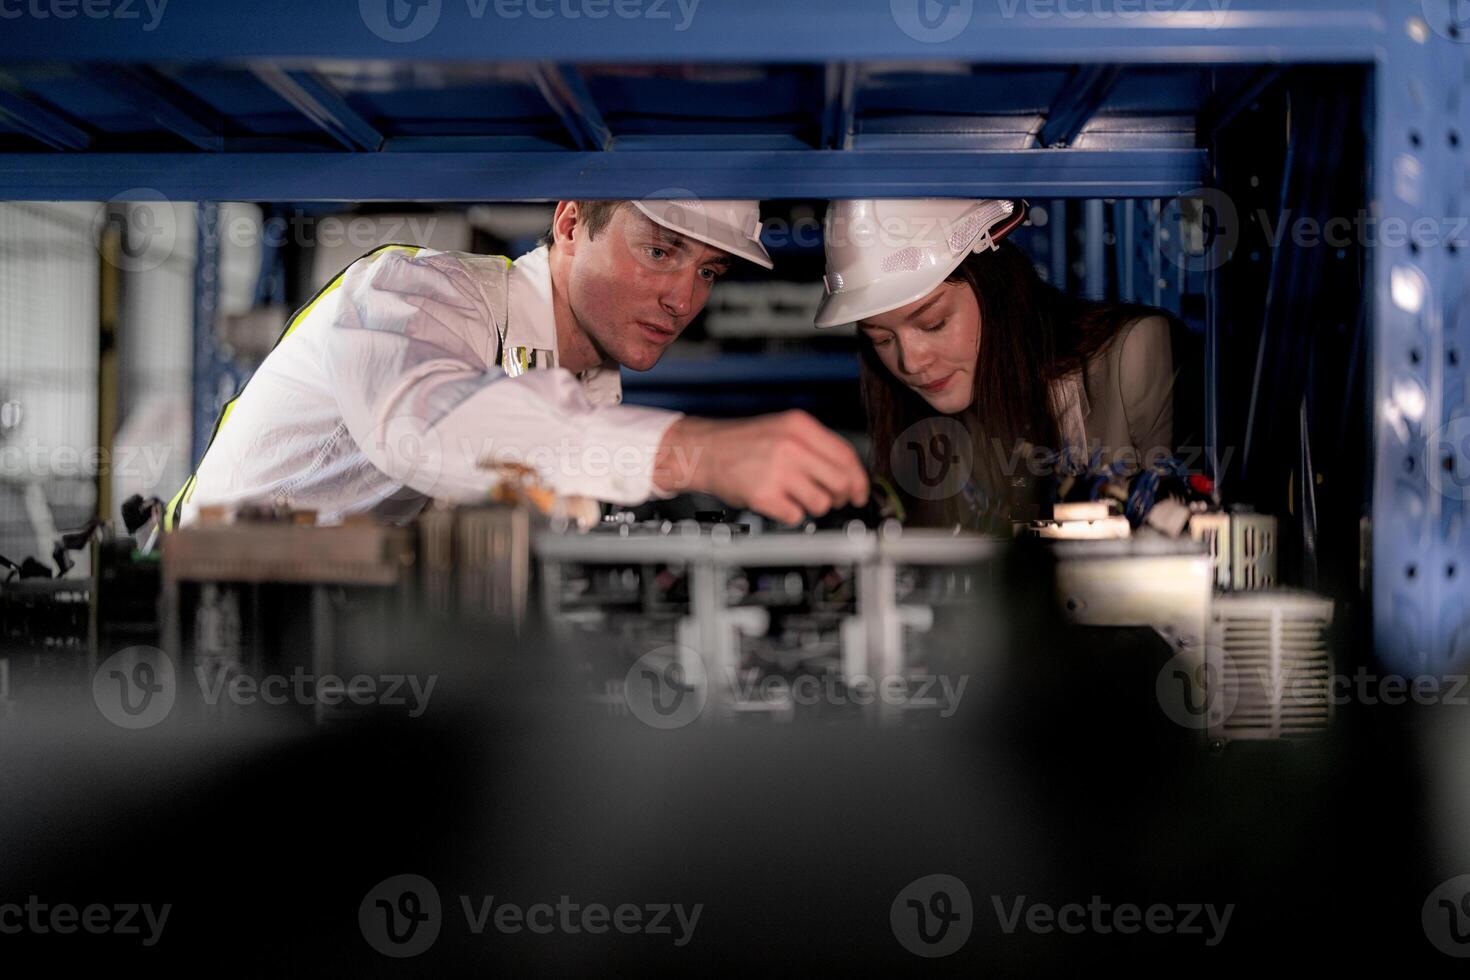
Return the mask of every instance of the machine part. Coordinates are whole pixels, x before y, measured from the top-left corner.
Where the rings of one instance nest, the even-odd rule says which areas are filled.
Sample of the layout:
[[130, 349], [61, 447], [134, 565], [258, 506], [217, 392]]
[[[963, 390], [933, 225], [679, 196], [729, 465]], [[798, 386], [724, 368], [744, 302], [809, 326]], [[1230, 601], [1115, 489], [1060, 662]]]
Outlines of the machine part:
[[891, 520], [901, 524], [908, 519], [901, 497], [886, 477], [869, 472], [870, 493], [868, 501], [861, 507], [852, 504], [830, 511], [813, 522], [814, 526], [825, 529], [845, 528], [855, 521], [866, 527], [876, 528]]
[[286, 523], [243, 523], [182, 528], [164, 538], [163, 571], [166, 586], [180, 581], [282, 583], [393, 586], [405, 583], [415, 561], [412, 530], [369, 523], [350, 524], [334, 527], [307, 527]]
[[1191, 651], [1203, 657], [1211, 599], [1212, 568], [1209, 556], [1185, 544], [1163, 539], [1059, 543], [1055, 545], [1058, 591], [1067, 611], [1078, 624], [1092, 626], [1149, 626], [1159, 633], [1176, 652]]
[[1029, 525], [1018, 525], [1018, 533], [1026, 533], [1043, 538], [1063, 540], [1083, 540], [1128, 539], [1133, 532], [1127, 517], [1116, 515], [1093, 520], [1070, 520], [1047, 522], [1035, 522]]
[[1309, 593], [1283, 590], [1223, 595], [1214, 598], [1207, 649], [1207, 677], [1225, 684], [1230, 690], [1231, 709], [1217, 723], [1213, 718], [1208, 731], [1212, 740], [1256, 740], [1306, 737], [1324, 732], [1333, 718], [1330, 691], [1332, 660], [1327, 634], [1334, 614], [1333, 600]]
[[600, 502], [585, 497], [560, 495], [544, 486], [536, 469], [523, 464], [507, 462], [482, 462], [479, 467], [497, 474], [499, 481], [491, 491], [490, 498], [494, 503], [509, 506], [528, 504], [560, 526], [575, 525], [578, 530], [586, 531], [600, 525], [602, 515]]
[[1234, 512], [1195, 513], [1190, 519], [1189, 530], [1192, 540], [1205, 541], [1215, 567], [1215, 587], [1222, 591], [1249, 591], [1275, 588], [1277, 576], [1278, 521], [1274, 516]]
[[[1080, 626], [1149, 627], [1165, 640], [1173, 654], [1165, 666], [1169, 688], [1159, 690], [1159, 704], [1166, 716], [1204, 738], [1215, 715], [1226, 706], [1212, 701], [1206, 647], [1213, 588], [1213, 572], [1210, 557], [1190, 542], [1161, 538], [1135, 538], [1125, 541], [1060, 542], [1052, 546], [1057, 560], [1056, 575], [1059, 594], [1070, 617]], [[1182, 682], [1183, 689], [1171, 686]]]
[[1062, 502], [1053, 505], [1053, 518], [1056, 522], [1063, 523], [1073, 521], [1095, 521], [1105, 519], [1118, 513], [1118, 509], [1111, 501], [1096, 501]]
[[[908, 530], [889, 519], [876, 531], [854, 521], [846, 529], [731, 534], [727, 525], [625, 525], [584, 536], [546, 530], [532, 540], [540, 566], [546, 619], [580, 658], [600, 664], [615, 679], [645, 652], [668, 645], [671, 620], [686, 677], [701, 677], [708, 686], [709, 701], [700, 716], [705, 722], [757, 714], [780, 720], [792, 717], [796, 704], [752, 682], [768, 675], [794, 676], [818, 674], [837, 684], [872, 683], [880, 679], [922, 679], [928, 668], [918, 642], [937, 626], [939, 614], [960, 615], [981, 595], [973, 582], [980, 569], [999, 554], [1005, 542], [978, 536]], [[860, 710], [880, 723], [899, 721], [909, 709], [930, 710], [933, 700], [866, 701]], [[663, 577], [687, 584], [687, 601], [664, 601]], [[608, 635], [624, 635], [626, 661], [608, 657]], [[593, 680], [588, 688], [600, 704], [615, 684]]]
[[1146, 525], [1172, 538], [1179, 538], [1188, 527], [1192, 514], [1189, 508], [1175, 499], [1169, 498], [1160, 501], [1149, 511], [1145, 519]]
[[[303, 668], [318, 677], [337, 669], [353, 674], [359, 666], [377, 669], [391, 656], [392, 622], [401, 622], [412, 607], [416, 540], [413, 529], [359, 521], [328, 528], [295, 523], [292, 514], [281, 519], [229, 524], [194, 524], [165, 535], [162, 558], [161, 643], [187, 671], [199, 666], [219, 677], [242, 671], [248, 674]], [[229, 716], [232, 709], [224, 700], [207, 706], [208, 713]], [[310, 716], [319, 723], [326, 719], [318, 702]]]
[[1060, 540], [1080, 540], [1123, 539], [1131, 536], [1132, 527], [1127, 518], [1122, 516], [1119, 502], [1111, 498], [1085, 501], [1059, 502], [1052, 505], [1052, 519], [1014, 525], [1013, 529], [1016, 536], [1029, 536]]
[[419, 518], [420, 592], [426, 611], [443, 616], [453, 616], [472, 621], [504, 622], [519, 630], [526, 610], [530, 570], [530, 511], [524, 507], [488, 505], [484, 506], [431, 508]]

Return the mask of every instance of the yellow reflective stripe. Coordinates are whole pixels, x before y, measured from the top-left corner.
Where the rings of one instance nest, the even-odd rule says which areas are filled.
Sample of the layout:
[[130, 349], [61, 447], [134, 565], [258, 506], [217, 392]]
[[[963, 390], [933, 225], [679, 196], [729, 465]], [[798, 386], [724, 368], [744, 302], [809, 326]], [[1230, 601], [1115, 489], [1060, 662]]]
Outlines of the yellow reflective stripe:
[[[390, 251], [406, 252], [411, 258], [424, 249], [419, 246], [394, 245], [381, 246], [355, 261], [341, 271], [305, 306], [292, 316], [285, 329], [273, 346], [272, 351], [296, 330], [323, 299], [337, 289], [348, 271], [364, 258], [376, 257]], [[197, 470], [170, 500], [164, 512], [164, 531], [174, 530], [181, 515], [182, 506], [191, 499], [197, 480]], [[219, 432], [232, 413], [243, 389], [225, 404], [213, 427], [206, 449], [207, 454]], [[508, 264], [512, 261], [506, 258]]]
[[[352, 266], [340, 273], [314, 298], [294, 316], [275, 344], [278, 345], [293, 333], [323, 299], [338, 289], [346, 273]], [[422, 251], [421, 247], [397, 245], [386, 245], [368, 255], [377, 256], [390, 251], [404, 251], [411, 257]]]
[[167, 504], [163, 515], [165, 531], [171, 531], [176, 527], [178, 513], [187, 496], [191, 492], [195, 482], [195, 476], [191, 475], [181, 488]]

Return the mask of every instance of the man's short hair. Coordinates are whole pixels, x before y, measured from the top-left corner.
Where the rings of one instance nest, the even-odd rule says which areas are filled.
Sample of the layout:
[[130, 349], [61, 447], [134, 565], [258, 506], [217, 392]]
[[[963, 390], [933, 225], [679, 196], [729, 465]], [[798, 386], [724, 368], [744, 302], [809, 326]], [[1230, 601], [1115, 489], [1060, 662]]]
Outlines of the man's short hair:
[[[589, 239], [606, 229], [617, 209], [629, 202], [621, 200], [579, 200], [574, 202], [578, 205], [580, 220], [585, 225]], [[539, 245], [550, 246], [554, 243], [554, 232], [549, 228], [538, 242]]]

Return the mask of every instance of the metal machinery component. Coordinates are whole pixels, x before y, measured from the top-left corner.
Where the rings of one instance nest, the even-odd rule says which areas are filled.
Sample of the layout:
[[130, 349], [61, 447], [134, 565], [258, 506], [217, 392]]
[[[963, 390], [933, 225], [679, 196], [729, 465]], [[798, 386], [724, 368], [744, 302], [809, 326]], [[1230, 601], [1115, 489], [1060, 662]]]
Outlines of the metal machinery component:
[[[1071, 541], [1055, 543], [1059, 597], [1075, 623], [1091, 626], [1150, 626], [1174, 650], [1173, 671], [1190, 686], [1186, 702], [1205, 707], [1198, 716], [1199, 728], [1212, 743], [1310, 736], [1325, 731], [1332, 720], [1329, 684], [1334, 665], [1328, 636], [1334, 607], [1331, 599], [1296, 590], [1269, 589], [1258, 583], [1246, 591], [1225, 592], [1230, 566], [1204, 550], [1204, 534], [1189, 540], [1142, 537], [1117, 541]], [[1274, 527], [1274, 519], [1245, 514], [1249, 521], [1234, 530], [1237, 537]]]
[[[760, 682], [766, 677], [815, 677], [844, 691], [867, 681], [914, 685], [942, 667], [946, 652], [975, 652], [984, 641], [962, 625], [988, 590], [990, 566], [1005, 544], [990, 539], [902, 529], [893, 522], [874, 532], [855, 521], [844, 530], [739, 534], [730, 525], [689, 522], [610, 526], [588, 535], [545, 533], [534, 538], [545, 614], [564, 650], [588, 651], [588, 695], [622, 710], [626, 702], [624, 681], [640, 658], [674, 647], [686, 678], [704, 678], [710, 706], [699, 715], [703, 721], [756, 713], [791, 719], [800, 702], [785, 684], [774, 689]], [[933, 708], [933, 699], [902, 696], [876, 699], [859, 709], [879, 722], [892, 723]]]
[[1066, 541], [1054, 543], [1058, 596], [1072, 620], [1082, 626], [1150, 627], [1171, 647], [1180, 675], [1191, 688], [1187, 695], [1192, 704], [1213, 704], [1206, 655], [1213, 575], [1210, 557], [1192, 542], [1157, 538], [1134, 538], [1112, 541]]
[[[410, 610], [416, 557], [412, 530], [368, 523], [319, 528], [283, 522], [248, 521], [232, 524], [203, 524], [177, 530], [163, 538], [162, 636], [165, 651], [177, 657], [184, 671], [198, 671], [205, 686], [227, 682], [240, 673], [253, 676], [301, 669], [315, 677], [381, 668], [391, 653], [381, 646], [392, 616]], [[318, 698], [312, 707], [313, 721], [325, 721], [327, 708]]]
[[0, 717], [12, 701], [36, 689], [66, 687], [89, 677], [99, 661], [117, 650], [133, 645], [158, 643], [158, 614], [159, 564], [155, 558], [137, 553], [132, 537], [115, 535], [106, 525], [92, 543], [93, 567], [91, 575], [55, 578], [17, 578], [0, 583]]
[[95, 660], [89, 640], [93, 593], [92, 583], [86, 579], [52, 579], [36, 578], [0, 583], [0, 718], [6, 717], [18, 695], [31, 688], [63, 684], [82, 675]]
[[529, 550], [531, 518], [527, 508], [488, 506], [484, 507], [434, 507], [423, 513], [418, 521], [423, 611], [428, 615], [451, 616], [469, 620], [508, 622], [519, 629], [526, 610], [530, 573]]
[[1219, 595], [1213, 601], [1207, 649], [1208, 677], [1222, 679], [1229, 707], [1221, 721], [1210, 726], [1211, 739], [1265, 739], [1303, 737], [1326, 730], [1332, 718], [1331, 679], [1333, 669], [1327, 634], [1333, 618], [1333, 603], [1329, 599], [1301, 592], [1278, 591]]
[[1193, 514], [1188, 525], [1191, 538], [1205, 541], [1214, 564], [1216, 588], [1222, 591], [1254, 591], [1274, 588], [1277, 580], [1278, 519], [1272, 516], [1238, 512], [1211, 512]]
[[[484, 627], [519, 631], [524, 623], [531, 577], [529, 538], [534, 517], [529, 506], [492, 505], [431, 508], [411, 527], [392, 527], [355, 520], [336, 527], [311, 527], [312, 514], [284, 512], [252, 513], [233, 523], [201, 523], [167, 535], [160, 553], [139, 553], [133, 539], [104, 525], [95, 543], [93, 575], [0, 581], [0, 715], [33, 690], [71, 688], [86, 681], [106, 658], [128, 647], [161, 648], [187, 671], [202, 667], [210, 683], [235, 676], [298, 668], [317, 676], [379, 670], [403, 659], [395, 645], [403, 627], [429, 616]], [[312, 716], [319, 722], [328, 715], [318, 703]]]
[[[529, 572], [529, 512], [523, 507], [491, 505], [429, 510], [414, 527], [396, 527], [358, 520], [331, 527], [306, 526], [287, 519], [196, 525], [177, 530], [163, 539], [163, 645], [191, 669], [204, 670], [206, 684], [241, 673], [252, 675], [301, 669], [316, 677], [378, 672], [404, 664], [403, 651], [394, 647], [404, 625], [426, 615], [518, 628], [523, 619]], [[318, 698], [313, 705], [313, 721], [327, 721], [328, 709]]]

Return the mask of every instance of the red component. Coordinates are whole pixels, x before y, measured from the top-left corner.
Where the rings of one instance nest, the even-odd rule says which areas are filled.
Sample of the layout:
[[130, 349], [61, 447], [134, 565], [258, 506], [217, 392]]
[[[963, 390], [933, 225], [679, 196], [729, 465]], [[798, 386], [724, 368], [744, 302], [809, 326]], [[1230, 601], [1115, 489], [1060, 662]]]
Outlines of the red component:
[[1214, 492], [1214, 482], [1212, 478], [1203, 474], [1194, 474], [1189, 477], [1190, 487], [1195, 491], [1203, 495], [1212, 496]]

